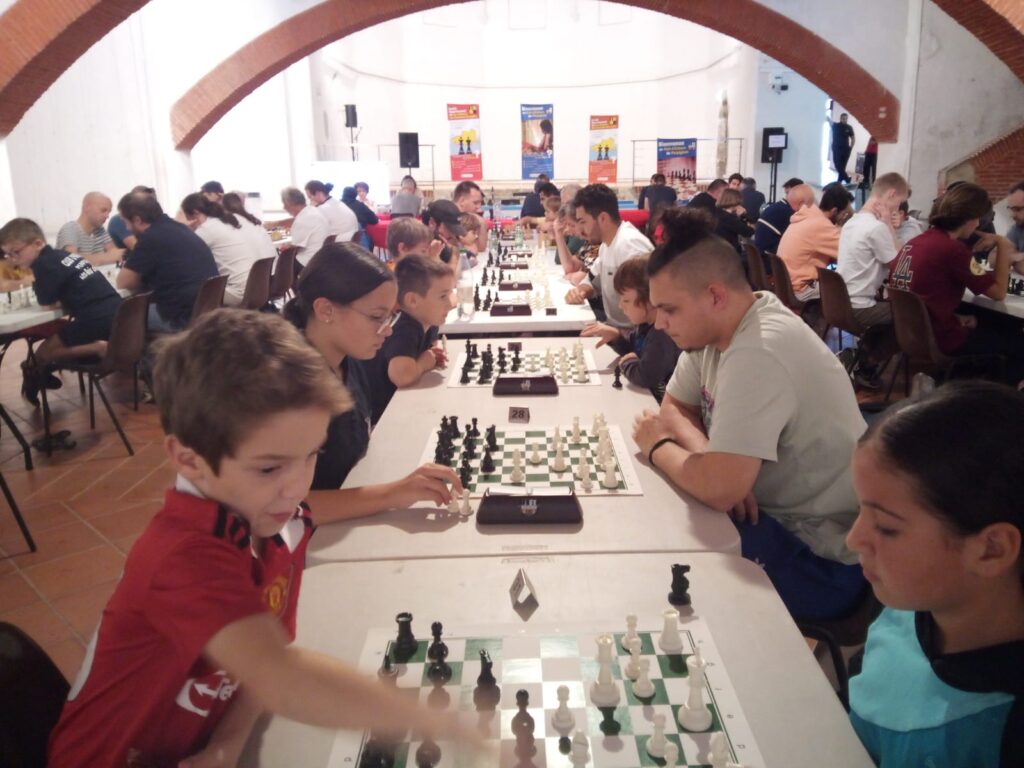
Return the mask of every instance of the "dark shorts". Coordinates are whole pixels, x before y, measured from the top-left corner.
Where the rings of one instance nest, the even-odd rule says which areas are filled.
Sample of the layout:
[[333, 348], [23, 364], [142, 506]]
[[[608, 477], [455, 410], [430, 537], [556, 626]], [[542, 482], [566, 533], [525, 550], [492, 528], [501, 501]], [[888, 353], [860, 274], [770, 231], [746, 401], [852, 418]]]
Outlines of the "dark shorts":
[[869, 586], [859, 564], [847, 565], [823, 558], [813, 553], [804, 542], [762, 511], [757, 524], [735, 523], [741, 538], [742, 556], [761, 565], [792, 616], [797, 619], [829, 619], [841, 617], [856, 609]]
[[113, 316], [89, 319], [75, 319], [65, 325], [56, 333], [66, 347], [78, 346], [101, 340], [108, 340], [112, 329]]

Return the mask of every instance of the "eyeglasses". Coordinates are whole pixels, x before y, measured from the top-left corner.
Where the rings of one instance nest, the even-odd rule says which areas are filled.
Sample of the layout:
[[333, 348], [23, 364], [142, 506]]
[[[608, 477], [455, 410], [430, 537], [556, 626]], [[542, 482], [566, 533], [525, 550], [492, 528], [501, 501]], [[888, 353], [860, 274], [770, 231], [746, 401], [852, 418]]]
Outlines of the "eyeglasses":
[[395, 311], [382, 318], [378, 316], [374, 316], [361, 311], [348, 304], [348, 308], [367, 319], [379, 325], [376, 329], [376, 334], [381, 335], [389, 328], [393, 328], [397, 322], [401, 315], [401, 311]]
[[4, 249], [4, 255], [9, 258], [10, 257], [18, 258], [24, 250], [28, 247], [27, 244], [23, 244], [21, 247], [14, 249]]

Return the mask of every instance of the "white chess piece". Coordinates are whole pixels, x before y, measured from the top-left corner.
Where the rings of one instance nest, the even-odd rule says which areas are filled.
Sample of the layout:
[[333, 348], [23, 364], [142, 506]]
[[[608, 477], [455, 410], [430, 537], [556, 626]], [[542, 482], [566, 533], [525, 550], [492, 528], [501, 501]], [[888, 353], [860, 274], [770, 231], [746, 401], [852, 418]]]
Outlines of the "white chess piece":
[[695, 653], [687, 658], [688, 679], [689, 689], [687, 702], [680, 707], [677, 718], [680, 725], [688, 731], [705, 731], [712, 725], [712, 714], [705, 705], [703, 695], [706, 663], [701, 656], [699, 646], [694, 649]]
[[623, 670], [623, 674], [627, 679], [636, 681], [640, 674], [640, 654], [642, 643], [641, 639], [637, 637], [631, 640], [629, 648], [630, 655], [630, 659]]
[[553, 369], [553, 358], [552, 353], [550, 348], [547, 347], [544, 360], [545, 367], [549, 369]]
[[446, 335], [442, 334], [441, 337], [441, 350], [447, 358], [448, 350], [447, 343], [447, 339]]
[[470, 505], [470, 493], [468, 489], [463, 491], [460, 513], [463, 517], [468, 517], [472, 515], [473, 511]]
[[552, 723], [555, 729], [564, 735], [571, 731], [575, 724], [575, 718], [568, 706], [569, 692], [569, 687], [562, 685], [557, 688], [558, 707], [552, 717]]
[[459, 515], [459, 498], [457, 494], [453, 492], [450, 500], [448, 506], [448, 512], [453, 515]]
[[622, 646], [624, 650], [629, 651], [632, 639], [639, 639], [639, 636], [637, 632], [638, 618], [635, 614], [628, 614], [625, 618], [627, 630], [622, 639]]
[[597, 435], [600, 425], [599, 414], [595, 413], [592, 425], [590, 435]]
[[[525, 474], [522, 467], [521, 460], [518, 464], [514, 462], [509, 476], [509, 481], [514, 484], [520, 484], [525, 482]], [[517, 448], [515, 452], [519, 452]]]
[[603, 468], [604, 472], [601, 481], [602, 486], [607, 489], [617, 489], [618, 483], [616, 476], [614, 463], [610, 461], [605, 461]]
[[679, 612], [674, 609], [665, 609], [663, 613], [664, 622], [663, 629], [658, 642], [659, 648], [663, 651], [670, 654], [677, 654], [681, 652], [683, 648], [683, 640], [679, 631], [678, 622]]
[[704, 758], [704, 762], [709, 764], [714, 768], [726, 768], [729, 758], [726, 738], [724, 732], [719, 731], [712, 734], [710, 741], [710, 750]]
[[560, 473], [565, 471], [568, 467], [565, 458], [561, 439], [556, 430], [555, 445], [555, 455], [551, 466], [554, 471]]
[[633, 693], [637, 698], [646, 699], [655, 695], [655, 687], [650, 678], [650, 666], [651, 662], [649, 658], [641, 658], [638, 663], [639, 669], [639, 673], [632, 686]]
[[611, 656], [611, 650], [615, 640], [608, 634], [597, 637], [599, 670], [597, 678], [591, 686], [590, 693], [592, 703], [598, 707], [611, 707], [617, 705], [620, 699], [620, 692], [613, 678], [611, 668], [612, 663]]
[[573, 768], [581, 768], [587, 765], [590, 759], [589, 752], [589, 743], [585, 733], [581, 730], [577, 730], [573, 736], [570, 757]]
[[581, 453], [579, 463], [577, 466], [577, 477], [582, 481], [585, 479], [590, 477], [590, 467], [587, 452], [585, 448]]
[[528, 461], [533, 465], [538, 465], [542, 462], [542, 458], [540, 452], [538, 443], [534, 443], [532, 447], [532, 451]]
[[576, 364], [575, 382], [582, 384], [587, 383], [589, 379], [589, 375], [584, 362], [581, 359], [577, 359]]
[[572, 423], [572, 442], [575, 444], [579, 444], [581, 440], [580, 421], [578, 416], [574, 416]]
[[580, 484], [581, 490], [585, 493], [589, 494], [593, 490], [594, 484], [589, 472], [581, 479]]
[[653, 717], [653, 732], [646, 745], [646, 750], [650, 756], [659, 759], [664, 757], [667, 740], [664, 733], [666, 724], [664, 714], [655, 714]]
[[664, 756], [664, 768], [677, 768], [679, 756], [679, 750], [676, 744], [672, 742], [668, 742], [665, 747]]

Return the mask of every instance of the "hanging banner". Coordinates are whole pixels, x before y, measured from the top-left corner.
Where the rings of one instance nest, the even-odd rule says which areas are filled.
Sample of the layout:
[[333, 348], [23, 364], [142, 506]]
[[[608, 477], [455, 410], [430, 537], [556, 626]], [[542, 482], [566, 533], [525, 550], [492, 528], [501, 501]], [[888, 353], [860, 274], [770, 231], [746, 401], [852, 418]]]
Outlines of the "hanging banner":
[[451, 179], [455, 181], [482, 179], [482, 156], [480, 138], [479, 104], [447, 104], [449, 122]]
[[522, 179], [534, 179], [540, 174], [545, 174], [550, 178], [554, 176], [553, 165], [553, 104], [538, 105], [521, 104], [522, 146]]
[[618, 147], [617, 143], [618, 125], [618, 115], [608, 116], [590, 116], [589, 183], [615, 183], [617, 179], [617, 161]]
[[667, 184], [685, 192], [689, 191], [696, 192], [696, 161], [697, 139], [657, 139], [657, 172], [665, 175]]

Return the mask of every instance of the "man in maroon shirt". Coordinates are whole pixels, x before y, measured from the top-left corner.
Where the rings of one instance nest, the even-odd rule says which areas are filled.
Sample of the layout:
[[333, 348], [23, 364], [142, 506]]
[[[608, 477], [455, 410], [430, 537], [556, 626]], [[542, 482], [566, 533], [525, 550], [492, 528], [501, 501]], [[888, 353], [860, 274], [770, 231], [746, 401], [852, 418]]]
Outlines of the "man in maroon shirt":
[[962, 241], [974, 233], [980, 221], [993, 207], [986, 191], [974, 184], [961, 184], [950, 190], [937, 202], [930, 218], [931, 229], [907, 242], [894, 261], [890, 281], [892, 287], [910, 290], [921, 296], [928, 309], [937, 343], [941, 351], [949, 355], [1001, 354], [1007, 358], [1007, 379], [1016, 384], [1024, 375], [1024, 335], [1008, 333], [977, 315], [956, 314], [966, 289], [997, 301], [1006, 298], [1012, 245], [1006, 237], [982, 232], [974, 248], [980, 253], [992, 251], [987, 265], [976, 260], [970, 248]]

